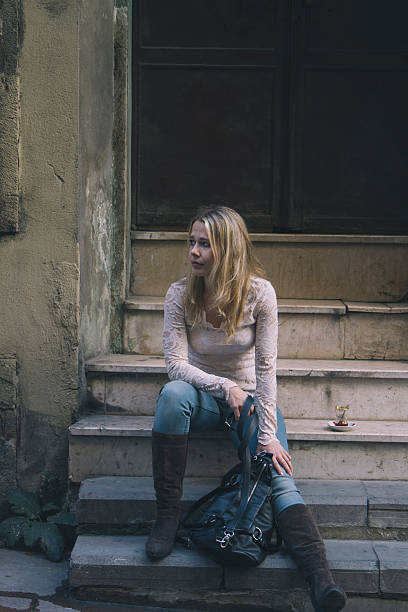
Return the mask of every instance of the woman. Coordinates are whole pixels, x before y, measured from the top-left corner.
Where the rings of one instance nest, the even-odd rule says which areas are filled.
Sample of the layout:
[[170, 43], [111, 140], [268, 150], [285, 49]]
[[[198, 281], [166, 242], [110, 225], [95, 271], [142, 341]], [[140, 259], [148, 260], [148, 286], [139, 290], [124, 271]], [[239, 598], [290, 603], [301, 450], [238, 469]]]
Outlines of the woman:
[[256, 394], [255, 405], [259, 419], [257, 452], [266, 451], [273, 455], [274, 471], [272, 501], [278, 528], [288, 549], [311, 587], [312, 602], [317, 610], [341, 610], [347, 600], [342, 589], [335, 585], [327, 563], [324, 545], [311, 514], [298, 491], [292, 477], [293, 468], [288, 450], [284, 420], [276, 404], [276, 366], [278, 329], [276, 296], [272, 285], [263, 278], [255, 259], [245, 223], [238, 213], [226, 206], [203, 210], [190, 223], [189, 234], [190, 276], [171, 285], [166, 295], [163, 338], [164, 353], [170, 382], [162, 388], [158, 398], [152, 437], [153, 473], [157, 504], [157, 518], [146, 546], [147, 555], [153, 559], [163, 558], [171, 552], [177, 531], [189, 432], [217, 429], [228, 411], [233, 411], [237, 421], [248, 394]]

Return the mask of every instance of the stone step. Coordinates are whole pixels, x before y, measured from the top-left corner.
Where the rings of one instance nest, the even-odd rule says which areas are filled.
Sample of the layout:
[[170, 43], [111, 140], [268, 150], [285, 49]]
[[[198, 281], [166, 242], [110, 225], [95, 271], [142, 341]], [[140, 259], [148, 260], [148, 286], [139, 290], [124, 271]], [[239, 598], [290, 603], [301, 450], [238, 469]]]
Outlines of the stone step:
[[[356, 538], [356, 535], [380, 539], [391, 536], [405, 538], [408, 532], [408, 481], [360, 481], [297, 479], [296, 484], [305, 501], [309, 506], [319, 526], [329, 538]], [[79, 491], [76, 509], [78, 524], [95, 527], [100, 526], [105, 530], [109, 526], [127, 526], [142, 527], [151, 522], [155, 515], [155, 496], [152, 478], [146, 477], [108, 477], [86, 478], [82, 483]], [[186, 478], [183, 485], [182, 509], [186, 510], [195, 501], [219, 485], [220, 479], [202, 478]]]
[[[278, 356], [284, 358], [353, 359], [402, 360], [408, 359], [408, 303], [375, 303], [353, 302], [338, 300], [312, 300], [278, 299], [279, 319], [279, 333]], [[162, 354], [163, 312], [164, 298], [152, 296], [136, 296], [128, 298], [125, 302], [123, 334], [124, 353], [147, 354]]]
[[[278, 404], [286, 418], [303, 418], [326, 419], [333, 418], [335, 405], [350, 405], [350, 419], [397, 420], [402, 421], [407, 419], [408, 392], [408, 362], [395, 361], [294, 359], [278, 359], [277, 369], [278, 383]], [[141, 415], [153, 415], [160, 387], [168, 381], [163, 357], [147, 355], [123, 355], [115, 354], [91, 360], [87, 364], [87, 378], [90, 402], [94, 410], [106, 413], [117, 413]]]
[[[279, 297], [286, 298], [325, 299], [344, 299], [356, 301], [397, 302], [403, 299], [408, 287], [408, 236], [314, 235], [286, 234], [251, 234], [256, 254], [264, 267], [268, 279], [272, 282]], [[164, 296], [170, 283], [185, 275], [189, 267], [187, 255], [187, 234], [183, 232], [148, 232], [138, 231], [131, 233], [132, 243], [132, 263], [130, 289], [130, 295]]]
[[[311, 419], [286, 419], [287, 432], [296, 478], [355, 480], [408, 480], [408, 422], [378, 421], [360, 421], [352, 431], [339, 432], [329, 429], [327, 421]], [[92, 415], [81, 419], [70, 427], [69, 469], [70, 479], [74, 482], [79, 482], [90, 476], [151, 476], [151, 460], [150, 441], [153, 417], [139, 416]], [[224, 431], [192, 433], [190, 437], [186, 476], [201, 477], [220, 477], [237, 462], [236, 452]]]
[[[284, 549], [270, 556], [257, 568], [222, 567], [196, 549], [188, 550], [178, 543], [171, 555], [159, 561], [152, 562], [146, 556], [144, 549], [146, 537], [142, 536], [116, 536], [80, 535], [71, 554], [70, 573], [70, 585], [78, 599], [118, 601], [125, 603], [146, 603], [169, 606], [192, 607], [208, 610], [232, 609], [237, 611], [260, 610], [276, 610], [282, 612], [297, 610], [309, 610], [307, 585]], [[377, 611], [393, 610], [393, 599], [408, 596], [408, 543], [359, 540], [326, 540], [327, 556], [336, 582], [343, 587], [351, 599], [346, 609], [361, 609]], [[355, 595], [357, 607], [352, 604]]]

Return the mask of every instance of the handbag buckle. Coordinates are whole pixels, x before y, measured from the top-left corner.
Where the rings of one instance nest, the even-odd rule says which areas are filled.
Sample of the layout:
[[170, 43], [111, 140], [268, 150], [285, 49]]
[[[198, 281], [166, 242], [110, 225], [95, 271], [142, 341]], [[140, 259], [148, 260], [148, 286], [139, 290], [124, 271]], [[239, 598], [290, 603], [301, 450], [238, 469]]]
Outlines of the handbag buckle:
[[240, 479], [240, 474], [235, 474], [233, 475], [232, 475], [227, 484], [227, 486], [232, 487], [236, 486], [239, 483]]
[[229, 545], [229, 541], [233, 538], [235, 534], [233, 530], [225, 530], [222, 538], [216, 538], [217, 543], [219, 543], [221, 548], [224, 549]]

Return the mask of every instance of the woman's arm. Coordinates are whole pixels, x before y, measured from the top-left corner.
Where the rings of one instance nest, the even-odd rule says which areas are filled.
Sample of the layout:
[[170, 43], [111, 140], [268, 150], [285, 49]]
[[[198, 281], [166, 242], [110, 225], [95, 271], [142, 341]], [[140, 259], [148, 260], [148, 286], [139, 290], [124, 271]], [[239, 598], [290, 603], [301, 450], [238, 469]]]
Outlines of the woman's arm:
[[276, 438], [277, 421], [276, 416], [276, 398], [277, 394], [276, 373], [276, 368], [278, 337], [277, 301], [275, 292], [270, 282], [265, 282], [264, 290], [255, 308], [254, 315], [256, 322], [255, 355], [256, 388], [259, 410], [259, 442], [264, 445]]
[[226, 378], [209, 374], [198, 368], [188, 363], [188, 345], [185, 318], [185, 306], [184, 301], [185, 287], [175, 282], [169, 289], [166, 295], [164, 310], [163, 346], [167, 370], [170, 380], [182, 380], [191, 384], [200, 390], [208, 392], [215, 397], [228, 400], [230, 388], [237, 384]]
[[288, 473], [292, 473], [292, 468], [290, 456], [276, 437], [277, 424], [276, 411], [277, 385], [276, 380], [276, 369], [278, 338], [278, 328], [277, 303], [275, 291], [270, 283], [266, 283], [265, 290], [257, 305], [254, 313], [256, 320], [255, 357], [256, 387], [258, 403], [259, 429], [258, 442], [258, 451], [265, 450], [274, 455], [273, 459], [276, 470], [281, 474], [282, 470], [280, 466], [284, 467]]

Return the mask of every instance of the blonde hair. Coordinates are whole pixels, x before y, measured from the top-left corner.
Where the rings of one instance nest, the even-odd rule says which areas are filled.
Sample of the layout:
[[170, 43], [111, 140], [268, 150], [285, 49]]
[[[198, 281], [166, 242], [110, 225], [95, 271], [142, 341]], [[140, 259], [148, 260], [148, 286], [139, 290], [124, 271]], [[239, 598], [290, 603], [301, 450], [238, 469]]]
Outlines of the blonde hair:
[[[241, 320], [246, 299], [251, 275], [264, 277], [264, 273], [254, 254], [253, 247], [244, 220], [235, 210], [224, 206], [201, 209], [190, 222], [188, 230], [189, 237], [195, 221], [202, 222], [205, 227], [214, 258], [214, 262], [208, 279], [213, 298], [212, 306], [216, 309], [217, 313], [224, 318], [226, 335], [228, 341], [234, 333]], [[204, 279], [195, 275], [190, 271], [187, 284], [186, 299], [186, 308], [195, 325], [202, 319], [204, 310], [203, 296], [204, 292]]]

